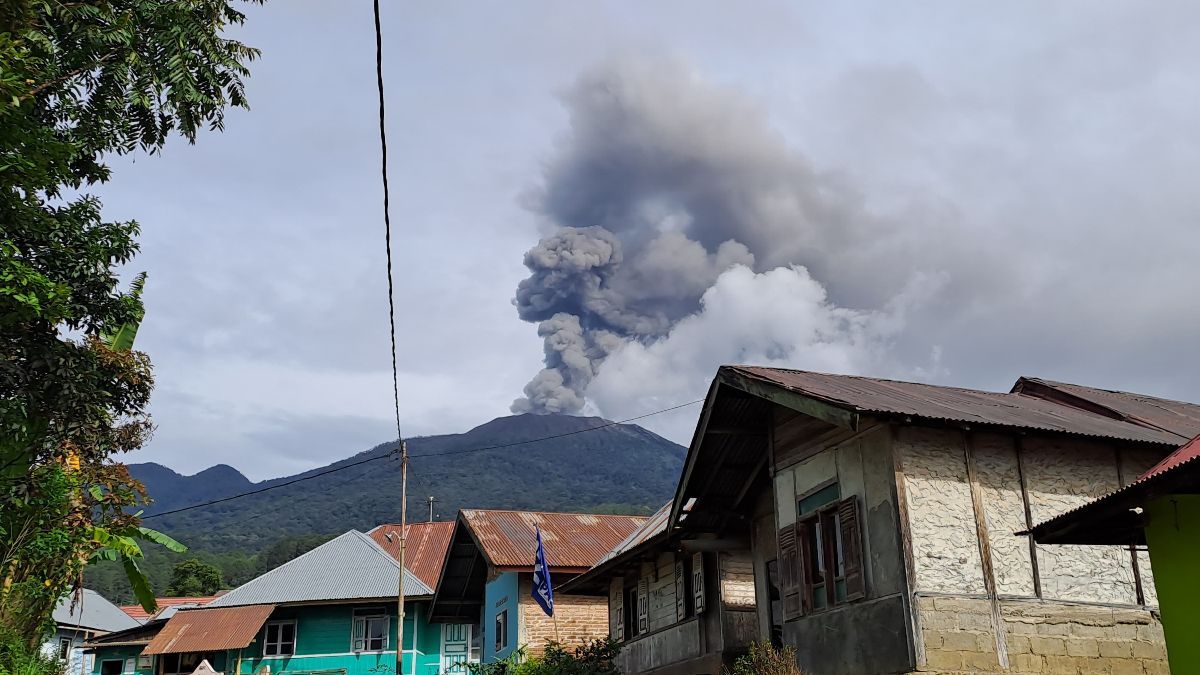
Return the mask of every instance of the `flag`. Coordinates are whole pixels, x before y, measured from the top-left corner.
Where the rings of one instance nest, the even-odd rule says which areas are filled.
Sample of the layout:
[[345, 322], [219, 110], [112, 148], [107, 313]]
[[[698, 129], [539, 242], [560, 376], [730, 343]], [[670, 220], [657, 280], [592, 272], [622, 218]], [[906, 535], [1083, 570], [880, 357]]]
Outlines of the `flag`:
[[534, 565], [532, 591], [533, 597], [547, 615], [553, 617], [554, 607], [553, 590], [548, 566], [547, 566], [540, 528], [536, 528], [537, 544]]

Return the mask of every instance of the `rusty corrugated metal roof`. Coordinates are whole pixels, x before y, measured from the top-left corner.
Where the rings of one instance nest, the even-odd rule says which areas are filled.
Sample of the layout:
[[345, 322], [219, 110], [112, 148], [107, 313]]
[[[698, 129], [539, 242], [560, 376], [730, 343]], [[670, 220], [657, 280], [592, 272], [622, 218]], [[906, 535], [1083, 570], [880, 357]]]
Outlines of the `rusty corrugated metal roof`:
[[459, 513], [489, 561], [496, 567], [532, 567], [536, 543], [535, 528], [541, 528], [548, 566], [583, 569], [592, 567], [648, 519], [640, 516], [628, 516], [496, 510], [464, 510]]
[[[454, 521], [444, 522], [424, 522], [407, 524], [405, 559], [405, 568], [431, 588], [437, 588], [441, 572], [454, 530]], [[380, 524], [368, 533], [378, 545], [398, 560], [399, 556], [399, 539], [393, 536], [390, 540], [388, 535], [400, 529], [398, 524]]]
[[[156, 598], [157, 607], [155, 615], [172, 606], [187, 605], [203, 606], [215, 599], [218, 595], [199, 597], [164, 597]], [[143, 622], [148, 620], [152, 617], [139, 605], [124, 605], [119, 608], [133, 619]]]
[[1013, 388], [1012, 392], [1047, 398], [1068, 405], [1074, 405], [1134, 424], [1161, 429], [1176, 434], [1182, 441], [1200, 435], [1200, 405], [1160, 398], [1142, 394], [1097, 388], [1030, 377], [1021, 377]]
[[653, 514], [637, 529], [624, 540], [603, 557], [600, 563], [616, 558], [662, 533], [666, 532], [673, 502], [668, 502]]
[[245, 648], [255, 638], [265, 621], [275, 609], [275, 605], [253, 605], [247, 606], [189, 609], [180, 611], [171, 617], [142, 653], [149, 655], [194, 652], [216, 651]]
[[1194, 471], [1189, 475], [1185, 473], [1188, 467], [1194, 468], [1200, 457], [1200, 435], [1198, 435], [1126, 486], [1067, 511], [1036, 525], [1031, 531], [1038, 543], [1091, 544], [1144, 544], [1141, 515], [1131, 511], [1135, 507], [1143, 507], [1150, 497], [1181, 488], [1192, 494], [1200, 485], [1200, 476]]
[[835, 375], [785, 369], [745, 366], [724, 366], [721, 370], [751, 378], [787, 389], [843, 410], [857, 413], [878, 414], [1001, 427], [1032, 429], [1091, 437], [1175, 445], [1181, 441], [1177, 434], [1165, 430], [1118, 419], [1019, 392], [1002, 393], [854, 376]]

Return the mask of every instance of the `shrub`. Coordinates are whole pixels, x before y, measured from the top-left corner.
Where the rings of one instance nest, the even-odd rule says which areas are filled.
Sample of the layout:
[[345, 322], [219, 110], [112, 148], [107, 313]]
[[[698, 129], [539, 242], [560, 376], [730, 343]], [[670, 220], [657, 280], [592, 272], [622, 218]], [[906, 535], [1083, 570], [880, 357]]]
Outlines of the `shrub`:
[[803, 675], [796, 662], [796, 652], [794, 647], [788, 646], [781, 649], [777, 649], [769, 643], [764, 642], [752, 644], [747, 654], [737, 659], [730, 674], [735, 675]]
[[6, 629], [0, 629], [0, 675], [62, 675], [64, 664], [56, 659], [46, 655], [41, 651], [40, 646], [31, 648], [28, 640], [18, 636], [13, 631]]

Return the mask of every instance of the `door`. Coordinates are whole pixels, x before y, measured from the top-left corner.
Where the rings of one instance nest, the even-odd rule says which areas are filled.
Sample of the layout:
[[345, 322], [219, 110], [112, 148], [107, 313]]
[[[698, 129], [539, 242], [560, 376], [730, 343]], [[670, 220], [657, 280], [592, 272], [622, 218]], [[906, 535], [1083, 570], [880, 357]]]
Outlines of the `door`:
[[469, 624], [444, 624], [442, 638], [442, 673], [467, 673], [466, 664], [478, 662], [477, 656], [473, 656], [471, 651], [472, 631], [473, 626]]

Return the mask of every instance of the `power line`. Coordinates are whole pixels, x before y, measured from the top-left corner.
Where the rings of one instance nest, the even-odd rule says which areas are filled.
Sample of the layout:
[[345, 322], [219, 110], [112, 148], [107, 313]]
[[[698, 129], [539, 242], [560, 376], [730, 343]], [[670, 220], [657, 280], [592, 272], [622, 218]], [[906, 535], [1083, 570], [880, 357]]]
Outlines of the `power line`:
[[403, 435], [401, 429], [398, 382], [397, 352], [392, 251], [392, 231], [390, 217], [390, 196], [388, 180], [388, 164], [382, 46], [382, 39], [379, 0], [374, 0], [374, 20], [376, 44], [376, 75], [379, 104], [379, 126], [381, 149], [381, 168], [385, 233], [385, 245], [387, 276], [388, 306], [391, 350], [391, 360], [397, 441], [403, 444]]
[[[617, 421], [610, 421], [603, 424], [573, 431], [509, 443], [443, 452], [412, 455], [413, 459], [465, 454], [516, 447], [567, 437], [620, 425], [701, 403], [704, 399], [696, 400]], [[144, 516], [143, 520], [170, 515], [214, 505], [292, 485], [372, 462], [391, 457], [390, 453], [354, 462], [258, 489], [202, 503]]]

